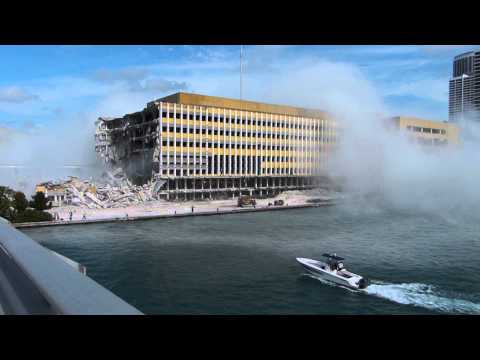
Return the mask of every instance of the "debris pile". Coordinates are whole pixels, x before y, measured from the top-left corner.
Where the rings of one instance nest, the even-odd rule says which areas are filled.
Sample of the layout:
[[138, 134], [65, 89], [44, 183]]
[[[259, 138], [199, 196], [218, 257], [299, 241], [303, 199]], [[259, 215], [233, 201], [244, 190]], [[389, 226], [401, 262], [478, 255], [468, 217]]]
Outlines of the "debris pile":
[[109, 171], [105, 172], [100, 180], [96, 182], [92, 180], [81, 180], [76, 177], [72, 177], [67, 181], [53, 184], [52, 182], [48, 184], [57, 188], [63, 188], [66, 196], [64, 203], [70, 205], [93, 209], [126, 207], [130, 205], [137, 204], [158, 199], [157, 194], [162, 184], [158, 181], [154, 182], [150, 182], [142, 186], [135, 185], [130, 182], [124, 174], [122, 168], [118, 168], [113, 171]]

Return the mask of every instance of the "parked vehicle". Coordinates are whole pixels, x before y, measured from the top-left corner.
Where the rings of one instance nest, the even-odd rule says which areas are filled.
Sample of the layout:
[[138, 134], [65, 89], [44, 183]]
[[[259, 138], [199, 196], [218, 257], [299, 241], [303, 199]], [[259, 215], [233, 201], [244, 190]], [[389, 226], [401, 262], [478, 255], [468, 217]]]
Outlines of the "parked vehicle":
[[243, 195], [238, 198], [238, 207], [253, 206], [257, 205], [256, 204], [256, 202], [254, 198], [248, 195]]

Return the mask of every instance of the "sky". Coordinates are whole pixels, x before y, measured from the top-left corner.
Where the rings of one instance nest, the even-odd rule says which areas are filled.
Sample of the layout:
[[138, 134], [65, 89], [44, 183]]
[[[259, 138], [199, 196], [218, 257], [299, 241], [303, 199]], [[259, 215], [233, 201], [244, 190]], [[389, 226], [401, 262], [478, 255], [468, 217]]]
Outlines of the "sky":
[[[171, 46], [87, 46], [70, 45], [66, 46], [0, 46], [0, 127], [28, 133], [48, 129], [50, 125], [60, 123], [68, 128], [69, 122], [80, 119], [90, 123], [100, 116], [117, 116], [140, 110], [150, 101], [178, 91], [192, 92], [215, 96], [239, 98], [239, 46], [196, 46], [191, 45]], [[448, 119], [448, 81], [451, 75], [453, 56], [480, 47], [473, 45], [417, 46], [382, 45], [370, 46], [287, 46], [283, 45], [265, 46], [246, 45], [244, 49], [244, 64], [243, 99], [319, 108], [323, 105], [316, 102], [317, 96], [308, 96], [308, 92], [329, 92], [331, 82], [336, 81], [335, 76], [329, 77], [328, 81], [317, 81], [321, 86], [303, 85], [312, 79], [315, 71], [328, 69], [329, 64], [342, 67], [349, 72], [361, 75], [383, 102], [383, 107], [389, 115], [408, 115], [443, 121]]]

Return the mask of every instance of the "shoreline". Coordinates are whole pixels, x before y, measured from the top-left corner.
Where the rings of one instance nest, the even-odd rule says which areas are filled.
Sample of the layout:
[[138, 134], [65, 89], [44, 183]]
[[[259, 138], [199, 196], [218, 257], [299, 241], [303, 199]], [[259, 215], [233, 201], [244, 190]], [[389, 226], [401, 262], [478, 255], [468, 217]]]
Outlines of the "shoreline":
[[324, 206], [331, 206], [337, 204], [332, 201], [323, 201], [325, 202], [313, 203], [307, 203], [292, 205], [268, 206], [244, 207], [221, 209], [220, 207], [215, 210], [205, 210], [207, 211], [198, 210], [193, 212], [185, 211], [176, 213], [178, 212], [174, 209], [174, 213], [150, 215], [145, 215], [122, 217], [111, 217], [91, 219], [81, 220], [70, 220], [39, 222], [17, 223], [12, 223], [12, 226], [18, 229], [54, 226], [62, 226], [79, 225], [103, 223], [128, 222], [133, 221], [183, 217], [204, 216], [224, 215], [233, 214], [258, 212], [271, 211], [287, 210], [307, 208], [312, 208]]

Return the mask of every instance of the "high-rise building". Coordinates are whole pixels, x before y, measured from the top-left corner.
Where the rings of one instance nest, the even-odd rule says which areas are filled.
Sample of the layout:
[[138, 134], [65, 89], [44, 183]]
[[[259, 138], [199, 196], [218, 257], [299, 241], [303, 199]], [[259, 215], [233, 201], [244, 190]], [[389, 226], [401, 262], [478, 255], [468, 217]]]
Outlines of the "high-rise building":
[[453, 68], [453, 76], [449, 83], [449, 122], [461, 123], [467, 119], [480, 121], [480, 51], [472, 51], [454, 57]]
[[323, 111], [184, 93], [177, 93], [152, 102], [142, 111], [119, 118], [100, 118], [97, 123], [96, 150], [111, 166], [121, 167], [129, 178], [136, 183], [141, 184], [153, 179], [157, 180], [160, 196], [169, 199], [191, 199], [232, 196], [241, 194], [266, 195], [289, 189], [307, 189], [316, 185], [324, 171], [337, 136], [337, 123]]

